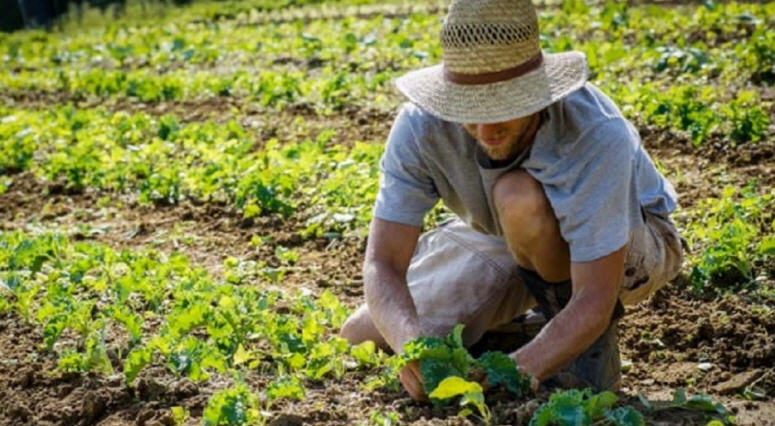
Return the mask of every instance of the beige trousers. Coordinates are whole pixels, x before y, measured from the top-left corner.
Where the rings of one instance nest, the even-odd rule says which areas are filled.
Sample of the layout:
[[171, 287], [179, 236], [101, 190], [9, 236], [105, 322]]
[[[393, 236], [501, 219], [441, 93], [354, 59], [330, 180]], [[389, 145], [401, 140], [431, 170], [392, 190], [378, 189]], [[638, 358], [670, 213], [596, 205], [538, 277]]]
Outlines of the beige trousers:
[[[458, 219], [444, 224], [421, 236], [407, 274], [408, 285], [419, 315], [425, 324], [432, 327], [434, 334], [443, 335], [459, 323], [465, 324], [463, 339], [466, 346], [476, 342], [486, 331], [508, 322], [536, 304], [516, 273], [516, 264], [503, 238], [479, 233]], [[621, 302], [626, 305], [640, 302], [659, 289], [678, 274], [683, 258], [681, 238], [670, 218], [645, 213], [645, 225], [632, 232], [630, 236], [620, 297]]]

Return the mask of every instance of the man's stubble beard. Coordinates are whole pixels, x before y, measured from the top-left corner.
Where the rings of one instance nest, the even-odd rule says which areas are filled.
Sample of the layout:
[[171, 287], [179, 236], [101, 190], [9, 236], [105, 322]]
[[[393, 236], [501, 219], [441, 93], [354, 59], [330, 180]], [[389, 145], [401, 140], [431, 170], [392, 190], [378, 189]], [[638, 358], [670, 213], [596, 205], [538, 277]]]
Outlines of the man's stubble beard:
[[[535, 122], [535, 118], [531, 122], [526, 131], [518, 135], [513, 139], [505, 143], [495, 146], [489, 146], [482, 142], [478, 141], [480, 147], [491, 161], [501, 161], [516, 158], [523, 150], [528, 149], [532, 144], [537, 128], [534, 129]], [[538, 119], [540, 124], [540, 116]]]
[[489, 146], [479, 141], [480, 146], [490, 160], [499, 161], [505, 160], [509, 158], [515, 154], [516, 149], [517, 141], [509, 141], [509, 142], [496, 146]]

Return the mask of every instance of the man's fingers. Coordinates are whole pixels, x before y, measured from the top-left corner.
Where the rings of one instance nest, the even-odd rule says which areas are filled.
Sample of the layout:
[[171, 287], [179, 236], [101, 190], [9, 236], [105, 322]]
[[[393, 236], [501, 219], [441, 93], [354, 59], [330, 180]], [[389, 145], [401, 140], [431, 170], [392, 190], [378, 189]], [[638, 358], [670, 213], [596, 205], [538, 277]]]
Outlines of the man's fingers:
[[416, 362], [413, 362], [406, 365], [399, 373], [399, 378], [405, 389], [409, 392], [411, 397], [416, 400], [421, 401], [427, 400], [427, 395], [425, 394], [422, 377]]
[[417, 400], [421, 398], [423, 394], [422, 384], [417, 378], [411, 370], [408, 370], [403, 373], [402, 382], [407, 390], [413, 398]]
[[417, 400], [421, 397], [420, 392], [416, 385], [413, 381], [408, 379], [403, 379], [402, 382], [403, 386], [413, 399]]
[[414, 400], [420, 400], [422, 396], [422, 391], [421, 386], [410, 372], [406, 372], [401, 374], [399, 378], [403, 386]]

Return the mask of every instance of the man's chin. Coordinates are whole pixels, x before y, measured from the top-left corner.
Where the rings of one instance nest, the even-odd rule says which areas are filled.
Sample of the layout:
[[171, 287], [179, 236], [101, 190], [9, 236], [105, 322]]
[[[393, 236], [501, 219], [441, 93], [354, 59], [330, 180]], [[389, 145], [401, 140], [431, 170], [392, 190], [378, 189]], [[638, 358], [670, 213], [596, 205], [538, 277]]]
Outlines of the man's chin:
[[501, 161], [506, 160], [512, 157], [512, 154], [510, 149], [503, 148], [497, 147], [498, 148], [490, 147], [480, 143], [480, 147], [490, 161]]

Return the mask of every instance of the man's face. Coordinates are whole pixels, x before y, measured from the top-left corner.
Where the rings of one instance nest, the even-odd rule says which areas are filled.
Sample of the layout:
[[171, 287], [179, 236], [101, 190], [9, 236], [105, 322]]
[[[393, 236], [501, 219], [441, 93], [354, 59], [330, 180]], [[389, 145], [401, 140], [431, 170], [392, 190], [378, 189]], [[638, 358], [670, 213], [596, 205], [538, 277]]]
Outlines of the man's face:
[[538, 119], [538, 113], [532, 115], [498, 123], [484, 124], [467, 123], [463, 124], [464, 127], [473, 138], [477, 140], [480, 146], [490, 159], [495, 160], [505, 160], [511, 158], [516, 154], [524, 149], [532, 142]]

